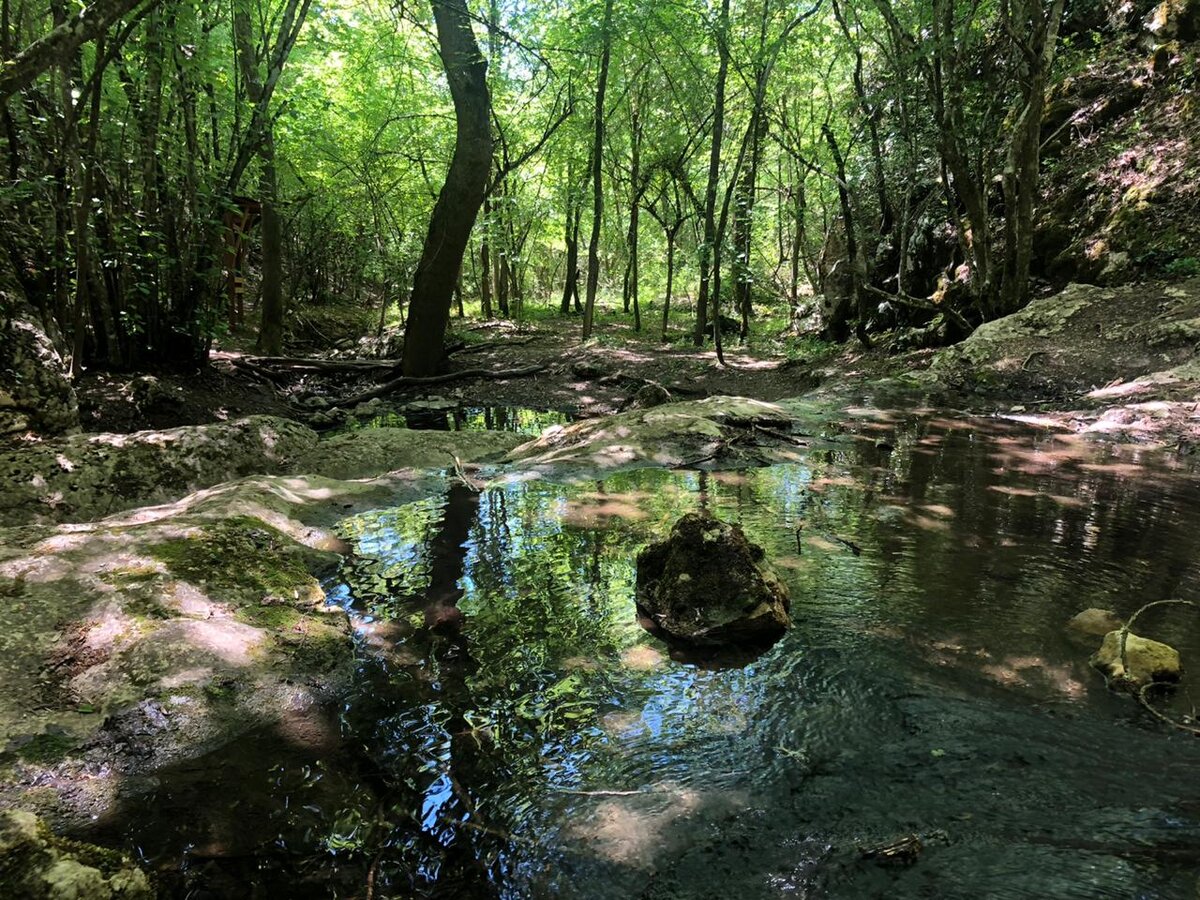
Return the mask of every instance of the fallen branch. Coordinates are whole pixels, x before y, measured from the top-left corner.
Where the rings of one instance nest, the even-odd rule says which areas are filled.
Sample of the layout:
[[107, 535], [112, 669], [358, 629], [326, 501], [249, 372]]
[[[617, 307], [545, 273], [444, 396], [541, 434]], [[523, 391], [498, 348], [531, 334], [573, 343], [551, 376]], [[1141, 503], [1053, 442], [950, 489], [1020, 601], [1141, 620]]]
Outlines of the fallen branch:
[[228, 358], [232, 364], [252, 369], [276, 368], [305, 371], [353, 371], [382, 369], [387, 370], [394, 369], [398, 364], [397, 360], [361, 359], [347, 359], [343, 360], [296, 357], [236, 357], [232, 356]]
[[450, 383], [455, 381], [472, 379], [499, 380], [530, 376], [545, 371], [549, 366], [545, 364], [538, 364], [518, 369], [504, 370], [468, 369], [436, 376], [422, 377], [402, 376], [342, 401], [341, 406], [351, 406], [377, 398], [406, 387], [411, 387]]
[[928, 300], [911, 296], [906, 294], [893, 294], [874, 287], [870, 285], [862, 285], [863, 290], [872, 295], [905, 307], [936, 313], [941, 313], [956, 324], [966, 334], [970, 334], [974, 329], [960, 313], [953, 309], [947, 304], [936, 304]]

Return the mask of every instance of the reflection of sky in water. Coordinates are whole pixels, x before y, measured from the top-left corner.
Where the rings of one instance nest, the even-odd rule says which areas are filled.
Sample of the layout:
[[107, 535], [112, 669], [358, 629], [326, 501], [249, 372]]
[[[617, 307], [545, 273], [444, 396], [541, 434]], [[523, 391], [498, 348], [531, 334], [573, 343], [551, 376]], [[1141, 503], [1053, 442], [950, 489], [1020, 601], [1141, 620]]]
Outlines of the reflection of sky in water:
[[[609, 879], [617, 897], [648, 858], [672, 848], [686, 819], [702, 832], [731, 796], [786, 823], [799, 840], [829, 832], [888, 833], [937, 825], [963, 804], [988, 818], [991, 844], [1008, 847], [1015, 834], [1036, 826], [1025, 792], [1056, 797], [1082, 763], [1053, 742], [1055, 727], [1034, 718], [1048, 709], [1083, 708], [1078, 741], [1098, 743], [1129, 706], [1108, 694], [1085, 663], [1092, 645], [1072, 642], [1062, 623], [1085, 606], [1111, 606], [1126, 615], [1148, 600], [1196, 588], [1200, 514], [1194, 477], [1159, 466], [1130, 474], [1118, 457], [991, 424], [896, 431], [891, 454], [868, 441], [811, 454], [805, 463], [732, 474], [639, 472], [568, 486], [539, 481], [499, 483], [478, 497], [460, 565], [472, 665], [456, 668], [425, 646], [426, 676], [398, 668], [389, 680], [394, 715], [375, 720], [375, 740], [388, 770], [417, 784], [420, 826], [441, 845], [467, 840], [498, 855], [491, 871], [513, 897], [547, 892], [546, 862]], [[767, 552], [791, 590], [796, 627], [766, 655], [745, 667], [711, 671], [674, 662], [633, 620], [634, 557], [638, 549], [700, 504], [743, 527]], [[428, 587], [432, 535], [454, 514], [444, 498], [358, 517], [346, 525], [361, 559], [348, 574], [359, 598], [380, 613], [401, 617], [421, 607], [404, 598]], [[1013, 740], [1037, 749], [1041, 763], [1014, 788], [1004, 761], [987, 761]], [[962, 759], [957, 795], [930, 775], [930, 758]], [[1155, 635], [1177, 640], [1186, 654], [1189, 637], [1164, 620]], [[688, 811], [668, 816], [646, 806], [648, 796]], [[650, 847], [631, 848], [613, 835], [641, 833]], [[1162, 736], [1140, 730], [1125, 740], [1154, 744]], [[805, 767], [835, 773], [809, 786]], [[1194, 699], [1185, 690], [1173, 703], [1182, 710]], [[784, 854], [778, 839], [763, 860]], [[805, 804], [789, 799], [802, 782]], [[594, 792], [640, 792], [603, 798]]]

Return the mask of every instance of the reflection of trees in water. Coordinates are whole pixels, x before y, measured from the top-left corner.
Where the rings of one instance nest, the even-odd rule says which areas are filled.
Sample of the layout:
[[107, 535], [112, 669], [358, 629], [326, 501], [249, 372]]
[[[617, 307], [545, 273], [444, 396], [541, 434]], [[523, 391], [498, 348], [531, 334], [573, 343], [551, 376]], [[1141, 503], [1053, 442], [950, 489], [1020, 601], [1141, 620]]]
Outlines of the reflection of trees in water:
[[[1197, 488], [1182, 479], [1131, 478], [1087, 466], [1091, 456], [1068, 456], [1039, 472], [1022, 471], [1011, 463], [1006, 433], [919, 423], [890, 436], [891, 452], [864, 441], [810, 454], [804, 464], [740, 473], [627, 473], [591, 485], [505, 484], [478, 496], [453, 488], [430, 515], [392, 516], [393, 538], [421, 548], [406, 553], [425, 567], [421, 603], [459, 607], [466, 615], [466, 644], [456, 647], [436, 634], [409, 638], [425, 661], [423, 668], [390, 672], [377, 697], [360, 700], [357, 715], [387, 781], [391, 821], [381, 868], [394, 883], [408, 876], [443, 895], [487, 895], [493, 875], [512, 884], [522, 866], [537, 867], [553, 849], [563, 804], [552, 792], [567, 785], [627, 784], [631, 769], [609, 740], [615, 710], [637, 719], [644, 705], [653, 703], [660, 721], [647, 749], [684, 767], [694, 733], [675, 732], [670, 716], [686, 688], [657, 671], [621, 668], [621, 653], [644, 642], [631, 617], [635, 550], [703, 500], [721, 517], [739, 523], [776, 558], [793, 557], [781, 573], [791, 584], [800, 630], [828, 643], [860, 640], [870, 624], [902, 629], [953, 656], [957, 646], [1003, 648], [983, 663], [961, 654], [955, 664], [1013, 668], [1024, 676], [1031, 664], [1070, 683], [1073, 648], [1056, 654], [1064, 619], [1100, 597], [1120, 608], [1195, 584], [1200, 528], [1192, 528]], [[780, 716], [777, 687], [753, 678], [736, 695], [748, 734], [759, 716]], [[846, 537], [864, 549], [860, 557], [835, 544], [797, 548], [795, 527], [807, 534]], [[716, 697], [712, 685], [687, 696], [694, 717]], [[1059, 450], [1045, 443], [1048, 460]]]

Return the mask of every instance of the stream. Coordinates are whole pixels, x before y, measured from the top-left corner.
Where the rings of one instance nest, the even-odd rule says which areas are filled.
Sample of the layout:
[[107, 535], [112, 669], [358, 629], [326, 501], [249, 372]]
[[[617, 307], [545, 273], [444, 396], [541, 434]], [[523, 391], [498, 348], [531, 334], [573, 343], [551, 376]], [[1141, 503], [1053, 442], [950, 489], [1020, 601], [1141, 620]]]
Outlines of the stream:
[[[1086, 607], [1108, 607], [1126, 617], [1151, 600], [1200, 595], [1200, 485], [1195, 464], [1162, 451], [1091, 443], [1023, 421], [852, 408], [842, 423], [824, 430], [796, 463], [736, 472], [640, 470], [570, 485], [485, 471], [481, 493], [455, 482], [440, 496], [347, 519], [341, 532], [356, 550], [326, 590], [358, 623], [359, 687], [330, 716], [325, 742], [290, 742], [263, 732], [164, 775], [142, 807], [92, 835], [131, 850], [168, 875], [179, 897], [816, 898], [1195, 898], [1200, 879], [1200, 742], [1157, 723], [1086, 664], [1100, 638], [1072, 635], [1065, 622]], [[686, 512], [702, 508], [745, 528], [789, 587], [795, 625], [776, 645], [755, 657], [677, 659], [634, 618], [635, 555]], [[1138, 631], [1177, 646], [1187, 667], [1200, 659], [1200, 632], [1188, 609], [1148, 613]], [[882, 864], [860, 851], [913, 836], [924, 846], [912, 864]], [[456, 606], [466, 616], [462, 634], [432, 634], [421, 626], [429, 607]], [[1192, 716], [1200, 690], [1186, 679], [1159, 707], [1176, 718]]]

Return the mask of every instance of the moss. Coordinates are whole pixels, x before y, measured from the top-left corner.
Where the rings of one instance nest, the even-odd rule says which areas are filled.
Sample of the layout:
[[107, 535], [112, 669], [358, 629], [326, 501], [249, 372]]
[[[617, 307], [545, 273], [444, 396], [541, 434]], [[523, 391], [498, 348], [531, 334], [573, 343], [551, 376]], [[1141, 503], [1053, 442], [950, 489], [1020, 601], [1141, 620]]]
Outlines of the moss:
[[156, 893], [153, 883], [129, 858], [119, 852], [58, 836], [41, 820], [31, 813], [19, 809], [0, 813], [0, 894], [7, 897], [44, 897], [109, 898], [122, 897], [128, 900], [150, 900]]
[[343, 630], [321, 623], [310, 623], [303, 634], [290, 634], [279, 638], [278, 647], [288, 655], [287, 669], [315, 672], [328, 672], [339, 667], [352, 658], [352, 646]]
[[286, 600], [316, 600], [321, 589], [310, 573], [305, 551], [282, 532], [253, 517], [237, 516], [203, 528], [198, 536], [173, 540], [151, 548], [152, 554], [167, 565], [172, 575], [194, 583], [205, 583], [208, 587], [243, 600], [271, 597]]
[[78, 746], [79, 740], [66, 732], [45, 732], [35, 736], [15, 749], [15, 755], [23, 761], [28, 762], [47, 764], [57, 762], [65, 757]]
[[243, 607], [236, 611], [235, 618], [239, 621], [258, 627], [276, 630], [286, 630], [298, 624], [303, 618], [303, 613], [294, 606], [287, 603], [274, 603]]

